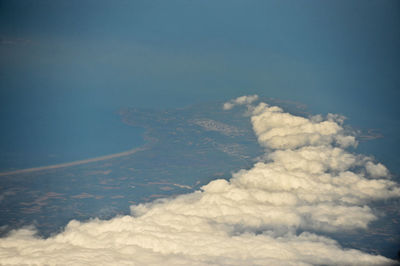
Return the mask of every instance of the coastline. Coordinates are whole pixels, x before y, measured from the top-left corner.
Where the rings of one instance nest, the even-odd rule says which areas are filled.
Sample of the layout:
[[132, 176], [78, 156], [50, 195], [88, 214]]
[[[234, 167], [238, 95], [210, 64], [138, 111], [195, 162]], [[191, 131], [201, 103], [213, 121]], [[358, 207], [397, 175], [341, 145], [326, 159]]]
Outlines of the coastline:
[[137, 152], [142, 151], [146, 149], [146, 147], [140, 147], [138, 148], [137, 148], [118, 153], [102, 156], [87, 159], [76, 161], [45, 166], [16, 170], [5, 172], [0, 172], [0, 176], [5, 176], [18, 174], [27, 173], [46, 170], [53, 169], [63, 168], [68, 167], [79, 165], [86, 164], [94, 162], [102, 161], [111, 159], [125, 156], [133, 154]]

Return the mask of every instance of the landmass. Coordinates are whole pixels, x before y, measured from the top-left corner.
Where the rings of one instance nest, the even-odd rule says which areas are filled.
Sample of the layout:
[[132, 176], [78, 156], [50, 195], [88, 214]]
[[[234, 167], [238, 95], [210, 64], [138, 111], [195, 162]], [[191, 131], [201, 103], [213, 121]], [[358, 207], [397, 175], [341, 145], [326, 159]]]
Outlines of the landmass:
[[[0, 218], [0, 235], [5, 235], [13, 229], [34, 225], [38, 230], [38, 235], [46, 237], [60, 231], [72, 219], [83, 221], [94, 218], [108, 219], [118, 215], [130, 214], [129, 205], [152, 201], [158, 198], [169, 197], [197, 190], [202, 186], [217, 178], [230, 179], [232, 172], [251, 167], [257, 157], [264, 153], [263, 149], [259, 146], [255, 137], [248, 117], [244, 116], [245, 110], [239, 108], [228, 111], [222, 111], [222, 103], [208, 103], [179, 109], [163, 110], [154, 110], [134, 108], [123, 108], [119, 112], [123, 123], [145, 129], [143, 137], [146, 141], [145, 146], [119, 153], [75, 162], [20, 170], [0, 174], [0, 207], [2, 211]], [[390, 257], [395, 253], [387, 248], [400, 242], [399, 221], [400, 213], [397, 202], [386, 202], [374, 205], [378, 212], [386, 213], [386, 218], [373, 222], [367, 230], [333, 235], [331, 237], [339, 240], [341, 245], [346, 248], [356, 248], [371, 253], [375, 252]], [[300, 115], [308, 115], [307, 111], [296, 103], [280, 102], [283, 107], [293, 113]]]
[[101, 161], [107, 160], [120, 157], [129, 155], [145, 149], [144, 147], [140, 147], [142, 148], [138, 148], [118, 153], [102, 156], [88, 159], [70, 162], [52, 165], [39, 167], [30, 168], [11, 171], [5, 172], [0, 172], [0, 176], [8, 176], [18, 174], [28, 173], [33, 172], [54, 169], [67, 167], [74, 166], [91, 163]]

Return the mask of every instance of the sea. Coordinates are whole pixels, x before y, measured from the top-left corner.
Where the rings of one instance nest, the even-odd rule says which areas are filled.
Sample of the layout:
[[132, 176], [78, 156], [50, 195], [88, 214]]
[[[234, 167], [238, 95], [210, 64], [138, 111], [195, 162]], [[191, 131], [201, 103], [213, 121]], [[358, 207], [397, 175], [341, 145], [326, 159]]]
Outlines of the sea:
[[143, 135], [144, 129], [130, 126], [123, 123], [119, 115], [117, 106], [104, 107], [85, 105], [75, 105], [71, 104], [49, 109], [47, 105], [37, 105], [33, 108], [23, 108], [23, 106], [14, 106], [2, 111], [1, 117], [2, 127], [0, 142], [0, 171], [6, 171], [51, 165], [56, 164], [87, 159], [121, 152], [135, 148], [144, 144]]

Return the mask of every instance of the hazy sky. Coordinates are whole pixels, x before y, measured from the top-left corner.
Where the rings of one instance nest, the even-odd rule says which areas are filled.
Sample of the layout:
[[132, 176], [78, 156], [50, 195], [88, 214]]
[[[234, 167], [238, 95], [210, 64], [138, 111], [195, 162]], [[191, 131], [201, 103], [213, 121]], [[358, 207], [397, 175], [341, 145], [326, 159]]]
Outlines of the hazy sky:
[[400, 7], [398, 1], [112, 1], [1, 1], [0, 18], [2, 100], [16, 102], [22, 94], [29, 96], [29, 104], [36, 100], [47, 105], [93, 101], [97, 104], [117, 106], [125, 105], [170, 106], [183, 105], [196, 101], [214, 99], [223, 100], [246, 93], [256, 92], [264, 96], [296, 100], [324, 110], [360, 113], [372, 115], [374, 108], [383, 114], [392, 115], [397, 109], [399, 90]]
[[[256, 93], [261, 96], [297, 101], [308, 105], [311, 111], [321, 113], [333, 112], [346, 115], [353, 126], [379, 129], [392, 143], [378, 143], [385, 146], [381, 155], [398, 153], [392, 148], [400, 145], [399, 135], [398, 104], [400, 97], [400, 4], [396, 1], [107, 1], [3, 1], [0, 6], [0, 117], [9, 135], [22, 131], [30, 122], [46, 116], [52, 125], [59, 120], [77, 121], [77, 115], [100, 109], [112, 110], [128, 106], [157, 108], [186, 106], [191, 103], [218, 100], [224, 101], [237, 96]], [[390, 165], [400, 165], [400, 160], [397, 155]], [[84, 122], [95, 119], [89, 116]]]

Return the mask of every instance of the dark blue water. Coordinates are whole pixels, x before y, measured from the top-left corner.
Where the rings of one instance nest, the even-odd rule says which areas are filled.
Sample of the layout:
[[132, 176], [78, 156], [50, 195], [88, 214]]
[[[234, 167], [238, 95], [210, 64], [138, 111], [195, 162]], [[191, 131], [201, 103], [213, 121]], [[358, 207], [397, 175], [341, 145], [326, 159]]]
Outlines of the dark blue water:
[[125, 151], [139, 146], [144, 143], [142, 136], [143, 129], [129, 126], [123, 123], [117, 113], [118, 109], [107, 107], [92, 106], [79, 104], [75, 105], [46, 106], [37, 105], [33, 107], [21, 105], [3, 109], [1, 114], [2, 130], [0, 142], [0, 171], [19, 169], [49, 165], [85, 159]]

